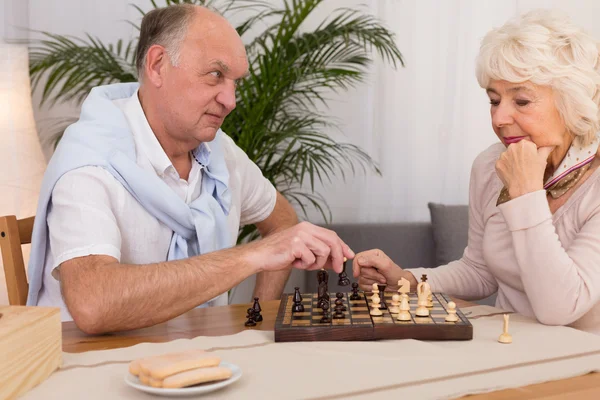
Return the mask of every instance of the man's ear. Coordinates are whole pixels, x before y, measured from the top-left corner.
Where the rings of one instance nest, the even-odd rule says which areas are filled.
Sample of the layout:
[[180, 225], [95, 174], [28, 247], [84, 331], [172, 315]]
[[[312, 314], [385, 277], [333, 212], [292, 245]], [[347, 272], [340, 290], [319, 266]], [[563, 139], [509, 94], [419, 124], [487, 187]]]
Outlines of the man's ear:
[[161, 87], [163, 83], [165, 70], [166, 65], [169, 61], [165, 48], [160, 45], [152, 45], [149, 49], [146, 55], [146, 63], [144, 71], [145, 75], [144, 81], [148, 81], [157, 87]]

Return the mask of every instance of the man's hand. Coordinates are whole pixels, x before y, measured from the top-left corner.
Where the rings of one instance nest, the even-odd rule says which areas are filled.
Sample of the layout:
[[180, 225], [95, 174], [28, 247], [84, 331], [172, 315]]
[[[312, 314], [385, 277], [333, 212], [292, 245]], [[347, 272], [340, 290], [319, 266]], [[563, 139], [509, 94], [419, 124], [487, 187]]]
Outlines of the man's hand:
[[398, 282], [402, 277], [410, 281], [411, 288], [416, 287], [417, 281], [411, 273], [403, 270], [397, 265], [382, 251], [377, 249], [365, 251], [357, 254], [353, 261], [353, 276], [358, 278], [359, 288], [364, 291], [371, 291], [373, 283], [382, 284], [386, 284], [390, 290], [398, 290]]
[[249, 244], [245, 246], [248, 259], [252, 265], [256, 265], [260, 271], [275, 271], [287, 268], [291, 265], [296, 268], [305, 270], [332, 269], [339, 274], [343, 268], [344, 257], [349, 259], [353, 258], [354, 254], [347, 244], [342, 241], [335, 232], [306, 222], [302, 222], [290, 228]]
[[555, 146], [537, 148], [534, 142], [523, 140], [517, 143], [510, 144], [505, 152], [502, 153], [499, 159], [496, 163], [496, 171], [499, 177], [509, 192], [511, 199], [519, 197], [528, 193], [543, 189], [544, 182], [543, 181], [548, 158]]

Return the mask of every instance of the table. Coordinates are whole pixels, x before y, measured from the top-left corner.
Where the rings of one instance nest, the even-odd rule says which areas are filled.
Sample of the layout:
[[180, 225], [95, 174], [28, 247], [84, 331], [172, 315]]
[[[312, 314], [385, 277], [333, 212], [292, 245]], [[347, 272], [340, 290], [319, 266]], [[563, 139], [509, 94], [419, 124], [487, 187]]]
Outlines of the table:
[[[73, 322], [66, 322], [62, 323], [63, 335], [63, 351], [77, 353], [86, 351], [111, 349], [131, 346], [143, 342], [165, 342], [177, 339], [201, 336], [210, 336], [231, 335], [247, 329], [273, 330], [280, 301], [261, 301], [263, 320], [258, 326], [251, 328], [244, 327], [247, 309], [252, 304], [239, 304], [221, 307], [194, 309], [170, 321], [151, 327], [138, 330], [114, 334], [95, 336], [87, 335], [80, 331]], [[481, 395], [467, 396], [471, 400], [543, 399], [550, 400], [555, 400], [559, 398], [580, 399], [600, 398], [600, 373], [593, 373], [587, 375], [514, 389], [504, 390]], [[458, 307], [463, 308], [474, 304], [456, 299]]]

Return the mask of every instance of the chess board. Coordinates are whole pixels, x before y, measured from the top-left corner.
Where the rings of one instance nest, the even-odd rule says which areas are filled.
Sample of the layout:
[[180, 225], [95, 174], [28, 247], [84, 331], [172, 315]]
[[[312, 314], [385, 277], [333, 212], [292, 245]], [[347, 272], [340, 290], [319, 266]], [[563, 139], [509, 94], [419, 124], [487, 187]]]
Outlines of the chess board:
[[[303, 341], [358, 341], [388, 339], [451, 340], [472, 340], [473, 332], [472, 325], [460, 309], [456, 308], [459, 321], [455, 322], [445, 322], [447, 303], [451, 300], [443, 293], [433, 293], [433, 307], [429, 307], [430, 317], [419, 317], [414, 314], [417, 307], [417, 293], [409, 293], [411, 321], [398, 321], [395, 314], [390, 313], [389, 309], [382, 310], [382, 316], [370, 316], [371, 293], [359, 292], [360, 300], [350, 300], [351, 293], [344, 293], [343, 303], [346, 307], [344, 319], [334, 319], [332, 312], [336, 298], [335, 293], [330, 293], [330, 322], [324, 323], [320, 322], [323, 315], [322, 311], [317, 305], [317, 294], [313, 293], [303, 294], [304, 312], [292, 312], [293, 300], [293, 294], [283, 294], [274, 329], [276, 342]], [[393, 292], [385, 292], [385, 300], [389, 308], [391, 304]]]

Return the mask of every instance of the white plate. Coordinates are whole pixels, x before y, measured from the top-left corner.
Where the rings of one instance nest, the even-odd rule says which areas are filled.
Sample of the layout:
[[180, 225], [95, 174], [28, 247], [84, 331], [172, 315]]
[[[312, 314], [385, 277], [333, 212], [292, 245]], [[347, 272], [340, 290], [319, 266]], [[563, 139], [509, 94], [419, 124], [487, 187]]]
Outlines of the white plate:
[[128, 372], [125, 377], [125, 382], [130, 386], [139, 390], [155, 395], [177, 397], [182, 397], [195, 395], [212, 392], [218, 390], [231, 384], [238, 380], [242, 376], [242, 372], [241, 368], [233, 364], [225, 362], [221, 362], [219, 366], [230, 368], [232, 371], [232, 376], [228, 379], [212, 383], [208, 383], [182, 388], [170, 389], [172, 388], [156, 388], [145, 385], [140, 382], [137, 376], [133, 375]]

